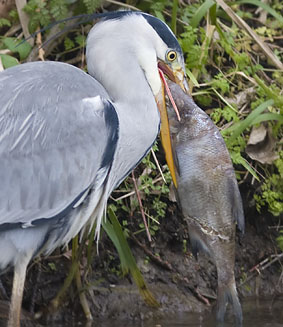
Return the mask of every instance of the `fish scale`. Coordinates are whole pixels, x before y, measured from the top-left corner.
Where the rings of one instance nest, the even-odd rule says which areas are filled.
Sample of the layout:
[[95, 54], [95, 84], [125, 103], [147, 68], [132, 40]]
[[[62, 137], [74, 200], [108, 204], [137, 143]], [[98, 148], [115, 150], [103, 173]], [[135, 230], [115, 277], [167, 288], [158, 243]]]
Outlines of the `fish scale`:
[[223, 321], [228, 301], [232, 304], [236, 320], [238, 326], [242, 324], [242, 312], [236, 289], [234, 273], [235, 249], [235, 231], [237, 222], [239, 230], [244, 231], [244, 219], [242, 202], [230, 156], [222, 136], [207, 114], [197, 106], [189, 95], [184, 93], [179, 86], [169, 81], [168, 83], [182, 120], [178, 120], [172, 107], [168, 105], [168, 117], [175, 164], [177, 172], [177, 186], [176, 193], [181, 210], [188, 225], [189, 234], [194, 255], [197, 256], [199, 250], [202, 250], [212, 257], [217, 268], [218, 282], [217, 321]]

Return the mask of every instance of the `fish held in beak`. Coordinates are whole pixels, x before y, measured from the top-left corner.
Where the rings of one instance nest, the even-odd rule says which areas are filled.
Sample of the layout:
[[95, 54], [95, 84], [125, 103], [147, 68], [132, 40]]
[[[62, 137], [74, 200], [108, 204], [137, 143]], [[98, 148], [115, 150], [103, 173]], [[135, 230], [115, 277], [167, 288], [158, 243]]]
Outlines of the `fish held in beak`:
[[174, 72], [168, 65], [162, 62], [158, 62], [159, 73], [162, 81], [162, 86], [160, 91], [156, 97], [156, 102], [158, 106], [160, 112], [161, 122], [161, 130], [160, 132], [161, 136], [161, 140], [165, 153], [166, 160], [171, 174], [174, 185], [177, 188], [176, 168], [174, 164], [169, 124], [168, 119], [165, 98], [165, 90], [171, 102], [176, 114], [178, 120], [180, 121], [180, 116], [176, 105], [172, 96], [164, 75], [163, 72], [168, 76], [168, 78], [175, 82], [178, 82], [178, 85], [182, 85], [183, 90], [187, 91], [187, 85], [184, 74], [183, 70], [180, 70], [178, 66]]
[[187, 224], [193, 252], [197, 257], [198, 250], [202, 250], [211, 256], [216, 265], [218, 278], [217, 312], [216, 317], [222, 326], [228, 301], [232, 306], [237, 326], [242, 326], [242, 311], [237, 292], [234, 272], [235, 252], [235, 222], [242, 232], [244, 232], [244, 215], [241, 197], [230, 156], [220, 132], [208, 115], [197, 106], [189, 95], [184, 93], [177, 84], [167, 81], [178, 106], [181, 117], [181, 123], [176, 118], [175, 113], [169, 102], [167, 107], [169, 120], [172, 146], [176, 165], [178, 169], [177, 179], [178, 185], [177, 193], [180, 206]]

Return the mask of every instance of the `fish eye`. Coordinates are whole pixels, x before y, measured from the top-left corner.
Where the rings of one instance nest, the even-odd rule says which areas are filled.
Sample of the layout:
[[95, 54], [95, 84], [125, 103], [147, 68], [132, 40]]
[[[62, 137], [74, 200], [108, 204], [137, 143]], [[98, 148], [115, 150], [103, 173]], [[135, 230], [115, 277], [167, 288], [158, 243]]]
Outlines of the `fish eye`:
[[169, 50], [166, 55], [168, 61], [172, 62], [173, 61], [177, 58], [177, 54], [176, 51], [172, 50]]

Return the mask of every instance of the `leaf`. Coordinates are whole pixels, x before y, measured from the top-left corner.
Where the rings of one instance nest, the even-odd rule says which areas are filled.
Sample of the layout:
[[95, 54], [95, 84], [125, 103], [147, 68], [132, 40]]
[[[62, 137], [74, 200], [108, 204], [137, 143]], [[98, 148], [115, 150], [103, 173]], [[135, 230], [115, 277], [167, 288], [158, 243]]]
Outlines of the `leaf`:
[[239, 152], [232, 152], [230, 153], [233, 163], [237, 164], [241, 164], [247, 171], [249, 171], [254, 178], [259, 181], [259, 177], [258, 177], [256, 172], [250, 165], [248, 161], [243, 158]]
[[9, 55], [5, 54], [0, 54], [1, 59], [3, 66], [5, 69], [18, 65], [19, 63], [17, 59]]
[[86, 41], [86, 37], [83, 35], [80, 34], [76, 36], [75, 39], [76, 43], [81, 47], [85, 47]]
[[283, 115], [283, 96], [278, 93], [274, 92], [271, 87], [267, 86], [257, 75], [254, 75], [254, 78], [259, 87], [263, 89], [263, 90], [269, 98], [273, 99], [275, 106], [279, 107], [280, 109], [280, 113], [282, 113]]
[[65, 50], [69, 50], [74, 48], [75, 46], [74, 42], [68, 37], [67, 36], [64, 40], [64, 44]]
[[206, 0], [197, 10], [194, 14], [190, 22], [190, 25], [194, 28], [196, 28], [199, 24], [201, 20], [205, 15], [210, 8], [215, 4], [215, 1], [211, 0]]
[[11, 23], [8, 19], [4, 18], [0, 18], [0, 27], [7, 26], [11, 26]]
[[104, 229], [115, 246], [118, 252], [120, 259], [123, 273], [130, 272], [142, 296], [147, 304], [153, 307], [159, 307], [159, 304], [147, 287], [140, 271], [137, 266], [136, 262], [128, 244], [120, 224], [114, 212], [111, 208], [108, 208], [108, 214], [109, 220], [103, 222], [102, 225]]
[[193, 73], [187, 68], [186, 70], [186, 74], [187, 74], [194, 85], [195, 86], [199, 87], [199, 84]]
[[20, 57], [20, 60], [24, 60], [29, 54], [32, 48], [30, 44], [25, 41], [18, 40], [14, 38], [10, 37], [7, 37], [3, 39], [3, 42], [8, 49], [14, 53], [18, 53]]
[[266, 3], [264, 1], [254, 0], [243, 0], [236, 2], [239, 4], [245, 3], [254, 5], [263, 9], [278, 20], [281, 23], [283, 23], [283, 16], [279, 14], [272, 8]]
[[66, 0], [53, 0], [50, 2], [51, 8], [50, 7], [50, 12], [56, 21], [57, 20], [58, 20], [66, 18], [68, 14], [68, 10], [67, 5], [65, 1]]
[[83, 0], [83, 2], [86, 8], [88, 13], [92, 13], [95, 12], [96, 9], [100, 6], [102, 1], [100, 0]]
[[272, 134], [271, 129], [264, 124], [260, 125], [252, 128], [247, 145], [246, 150], [245, 150], [248, 155], [251, 159], [255, 160], [263, 164], [271, 164], [279, 158], [279, 157], [275, 150], [276, 141]]
[[51, 270], [51, 271], [56, 272], [57, 270], [56, 266], [54, 262], [50, 262], [49, 264], [48, 262], [48, 265]]
[[47, 9], [47, 1], [35, 0], [29, 0], [27, 4], [24, 8], [24, 11], [28, 14], [30, 18], [29, 23], [29, 29], [31, 33], [34, 33], [39, 26], [46, 26], [50, 23], [51, 19], [51, 17], [49, 9]]
[[258, 123], [266, 121], [275, 120], [281, 122], [279, 123], [283, 123], [283, 116], [279, 114], [273, 113], [264, 113], [257, 117], [253, 120], [252, 125], [258, 124]]
[[[276, 238], [276, 240], [278, 245], [282, 252], [283, 250], [283, 235], [282, 235]], [[282, 234], [282, 230], [281, 229], [280, 234]]]
[[235, 139], [247, 128], [253, 124], [254, 119], [258, 118], [259, 115], [269, 106], [273, 105], [274, 101], [272, 99], [265, 102], [260, 105], [249, 114], [245, 119], [238, 123], [223, 131], [227, 135], [228, 132], [232, 133], [232, 134], [229, 139], [229, 143], [230, 142]]

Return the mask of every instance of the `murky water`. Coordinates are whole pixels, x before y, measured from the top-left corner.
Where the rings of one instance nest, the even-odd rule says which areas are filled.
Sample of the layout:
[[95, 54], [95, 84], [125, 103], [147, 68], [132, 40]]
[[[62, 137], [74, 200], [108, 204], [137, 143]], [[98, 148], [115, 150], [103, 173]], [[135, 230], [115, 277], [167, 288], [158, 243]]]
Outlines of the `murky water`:
[[[243, 327], [283, 327], [283, 297], [274, 301], [271, 299], [266, 299], [262, 300], [252, 299], [246, 300], [242, 303], [244, 319]], [[97, 322], [86, 326], [82, 324], [82, 326], [87, 327], [103, 326], [104, 327], [163, 327], [215, 327], [216, 323], [213, 314], [209, 313], [200, 315], [201, 314], [191, 314], [188, 313], [184, 314], [178, 314], [166, 318], [143, 322], [137, 322], [133, 323], [129, 322], [110, 321], [101, 323]], [[231, 327], [235, 326], [232, 314], [228, 311], [228, 320], [220, 327]]]
[[[220, 327], [214, 320], [214, 315], [210, 313], [201, 314], [177, 313], [179, 314], [171, 315], [166, 318], [157, 319], [153, 318], [152, 320], [143, 322], [141, 321], [123, 321], [115, 320], [95, 321], [91, 323], [80, 322], [70, 323], [64, 325], [56, 323], [50, 324], [49, 322], [48, 327], [216, 327]], [[283, 327], [283, 297], [277, 298], [273, 301], [271, 298], [262, 300], [254, 299], [249, 299], [242, 302], [244, 318], [243, 327]], [[228, 311], [227, 321], [221, 327], [231, 327], [235, 326], [232, 314]], [[28, 326], [33, 327], [47, 327], [32, 321]], [[5, 326], [4, 320], [0, 320], [0, 327]]]

